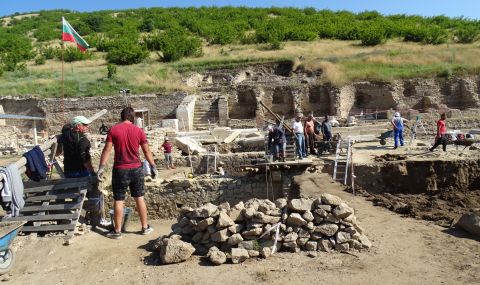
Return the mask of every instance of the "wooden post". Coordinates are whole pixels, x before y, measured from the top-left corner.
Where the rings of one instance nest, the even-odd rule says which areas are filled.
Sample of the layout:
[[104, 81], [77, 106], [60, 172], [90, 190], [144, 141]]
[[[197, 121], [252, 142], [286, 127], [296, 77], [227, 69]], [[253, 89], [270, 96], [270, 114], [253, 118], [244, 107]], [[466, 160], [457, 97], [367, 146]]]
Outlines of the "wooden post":
[[[282, 119], [275, 113], [269, 108], [261, 101], [259, 101], [260, 105], [266, 109], [280, 124], [282, 121]], [[285, 129], [292, 133], [293, 133], [293, 130], [284, 122], [283, 121], [283, 125]]]
[[36, 120], [33, 120], [33, 133], [34, 141], [34, 145], [38, 145], [37, 129], [36, 126]]

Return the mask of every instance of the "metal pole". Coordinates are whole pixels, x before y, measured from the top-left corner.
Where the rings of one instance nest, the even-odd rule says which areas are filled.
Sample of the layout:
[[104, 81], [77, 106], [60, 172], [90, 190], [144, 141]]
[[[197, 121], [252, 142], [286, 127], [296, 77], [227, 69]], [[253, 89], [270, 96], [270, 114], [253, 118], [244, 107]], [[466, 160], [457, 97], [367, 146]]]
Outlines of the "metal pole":
[[37, 129], [36, 126], [36, 120], [33, 120], [33, 131], [34, 141], [34, 145], [38, 145]]

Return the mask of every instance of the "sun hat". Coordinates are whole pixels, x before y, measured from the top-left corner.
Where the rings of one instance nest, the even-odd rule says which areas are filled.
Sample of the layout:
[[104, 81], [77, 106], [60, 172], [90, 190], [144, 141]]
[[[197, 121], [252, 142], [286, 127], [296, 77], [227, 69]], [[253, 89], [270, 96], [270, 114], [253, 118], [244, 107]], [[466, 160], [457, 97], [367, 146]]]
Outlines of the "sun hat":
[[72, 125], [75, 126], [79, 124], [87, 125], [91, 123], [91, 121], [84, 116], [78, 116], [74, 117], [72, 121]]
[[396, 117], [400, 117], [400, 113], [398, 112], [396, 112], [394, 116]]

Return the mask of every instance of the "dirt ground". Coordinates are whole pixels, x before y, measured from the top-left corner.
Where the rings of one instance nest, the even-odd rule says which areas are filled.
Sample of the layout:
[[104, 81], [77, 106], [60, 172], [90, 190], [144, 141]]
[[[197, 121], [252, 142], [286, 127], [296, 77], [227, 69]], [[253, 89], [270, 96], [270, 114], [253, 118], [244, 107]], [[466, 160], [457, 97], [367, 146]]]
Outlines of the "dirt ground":
[[[375, 205], [382, 206], [399, 214], [434, 222], [445, 227], [450, 227], [464, 213], [472, 211], [476, 212], [480, 212], [480, 188], [470, 189], [452, 188], [440, 189], [434, 193], [408, 194], [398, 193], [373, 193], [367, 189], [357, 189], [357, 193], [364, 196]], [[381, 146], [372, 142], [359, 143], [354, 145], [354, 155], [355, 163], [360, 164], [376, 164], [388, 161], [423, 161], [428, 160], [463, 161], [466, 159], [480, 160], [480, 151], [474, 148], [470, 149], [461, 147], [457, 148], [451, 144], [447, 148], [447, 152], [442, 152], [441, 147], [433, 152], [428, 151], [428, 142], [424, 141], [418, 141], [412, 146], [401, 147], [394, 151], [391, 146]]]
[[371, 202], [359, 196], [354, 197], [344, 190], [343, 186], [333, 182], [327, 174], [314, 173], [301, 175], [295, 179], [301, 188], [301, 195], [315, 197], [324, 191], [341, 197], [356, 209], [356, 214], [374, 246], [368, 251], [345, 253], [320, 253], [314, 258], [309, 257], [304, 253], [278, 253], [267, 259], [251, 259], [242, 264], [226, 264], [219, 266], [212, 266], [200, 257], [195, 256], [183, 263], [164, 266], [158, 265], [158, 254], [150, 251], [152, 241], [161, 235], [169, 233], [169, 228], [173, 221], [167, 220], [159, 220], [150, 222], [155, 230], [150, 236], [138, 235], [139, 223], [132, 220], [127, 229], [131, 232], [125, 234], [121, 240], [112, 240], [103, 236], [101, 232], [90, 232], [74, 237], [72, 245], [62, 246], [63, 240], [59, 237], [37, 237], [33, 235], [17, 237], [14, 248], [17, 254], [16, 264], [9, 274], [0, 278], [5, 284], [226, 284], [250, 284], [254, 283], [269, 284], [306, 284], [311, 283], [336, 284], [480, 284], [480, 241], [460, 231], [445, 229], [430, 222], [406, 218], [380, 207], [374, 207]]
[[[88, 231], [74, 237], [72, 244], [65, 246], [61, 236], [41, 237], [34, 235], [16, 237], [13, 247], [16, 253], [16, 262], [12, 271], [0, 278], [5, 284], [223, 284], [227, 282], [231, 284], [306, 284], [310, 283], [335, 284], [480, 284], [480, 239], [459, 230], [438, 226], [434, 222], [406, 217], [390, 211], [393, 201], [399, 197], [407, 201], [417, 201], [419, 205], [424, 198], [398, 195], [394, 197], [363, 195], [353, 196], [326, 174], [308, 173], [295, 178], [302, 196], [315, 197], [324, 192], [340, 196], [355, 208], [357, 217], [374, 247], [367, 251], [344, 253], [335, 252], [327, 253], [319, 252], [317, 257], [309, 257], [304, 253], [278, 253], [267, 259], [251, 259], [241, 264], [226, 264], [219, 266], [212, 266], [201, 257], [195, 256], [183, 263], [164, 266], [159, 265], [158, 253], [150, 251], [154, 239], [169, 233], [172, 220], [160, 220], [150, 221], [155, 230], [150, 236], [138, 235], [139, 221], [131, 221], [123, 238], [119, 240], [111, 240], [104, 236], [105, 231]], [[412, 159], [458, 159], [480, 155], [476, 152], [458, 151], [450, 148], [448, 153], [437, 151], [433, 153], [426, 152], [424, 146], [406, 147], [391, 151], [391, 146], [381, 146], [377, 143], [357, 143], [355, 147], [355, 161], [359, 163], [378, 163], [374, 158], [387, 153]], [[445, 204], [444, 212], [460, 208]], [[170, 172], [182, 176], [182, 169]], [[444, 201], [454, 200], [450, 197], [444, 196]], [[160, 177], [167, 173], [161, 170]]]

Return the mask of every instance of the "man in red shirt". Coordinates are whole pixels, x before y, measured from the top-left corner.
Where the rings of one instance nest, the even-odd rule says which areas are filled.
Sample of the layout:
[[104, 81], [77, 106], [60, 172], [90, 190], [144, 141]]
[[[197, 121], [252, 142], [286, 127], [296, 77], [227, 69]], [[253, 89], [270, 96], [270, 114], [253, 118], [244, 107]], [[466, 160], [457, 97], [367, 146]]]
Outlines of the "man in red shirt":
[[437, 132], [434, 145], [429, 149], [431, 152], [437, 147], [441, 144], [442, 144], [443, 151], [446, 151], [447, 138], [446, 137], [446, 115], [444, 112], [441, 116], [440, 120], [437, 121]]
[[134, 197], [142, 226], [142, 234], [150, 234], [153, 230], [147, 222], [147, 210], [144, 198], [144, 175], [139, 154], [139, 148], [140, 146], [146, 159], [150, 165], [153, 179], [157, 174], [156, 166], [151, 152], [149, 148], [145, 133], [139, 128], [133, 124], [135, 117], [135, 113], [132, 107], [127, 107], [122, 110], [121, 115], [121, 123], [117, 124], [110, 129], [106, 139], [106, 143], [101, 155], [100, 160], [99, 169], [97, 174], [100, 178], [104, 170], [113, 146], [114, 150], [114, 162], [112, 174], [112, 189], [114, 197], [114, 229], [106, 235], [107, 237], [115, 239], [121, 238], [121, 231], [124, 209], [125, 191], [130, 187], [131, 196]]

